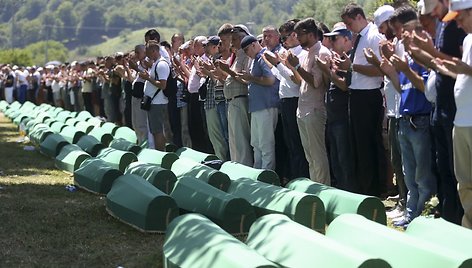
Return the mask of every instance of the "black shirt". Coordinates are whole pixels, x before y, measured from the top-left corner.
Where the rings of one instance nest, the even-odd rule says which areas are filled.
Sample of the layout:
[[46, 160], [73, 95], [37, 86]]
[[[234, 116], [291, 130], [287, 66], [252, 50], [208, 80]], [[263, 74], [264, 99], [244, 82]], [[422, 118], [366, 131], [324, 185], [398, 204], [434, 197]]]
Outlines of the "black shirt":
[[[348, 109], [349, 95], [347, 91], [344, 91], [338, 87], [331, 81], [329, 89], [326, 94], [326, 100], [327, 120], [328, 124], [331, 124], [339, 122], [348, 122], [349, 117], [348, 114]], [[346, 76], [346, 72], [338, 72], [337, 74], [342, 77]]]

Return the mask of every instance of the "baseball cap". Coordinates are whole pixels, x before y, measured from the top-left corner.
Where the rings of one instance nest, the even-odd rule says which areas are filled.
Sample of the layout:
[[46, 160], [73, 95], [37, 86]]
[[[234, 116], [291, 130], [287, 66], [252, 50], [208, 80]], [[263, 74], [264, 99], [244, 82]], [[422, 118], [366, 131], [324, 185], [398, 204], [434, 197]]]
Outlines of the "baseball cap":
[[420, 11], [421, 16], [422, 15], [426, 15], [431, 13], [439, 2], [439, 0], [423, 0], [423, 5]]
[[248, 35], [244, 37], [241, 41], [240, 46], [241, 44], [241, 49], [244, 49], [254, 42], [257, 42], [257, 38], [251, 35]]
[[380, 27], [381, 24], [388, 20], [393, 13], [394, 13], [394, 9], [392, 6], [388, 5], [386, 5], [379, 7], [374, 13], [374, 24], [378, 27]]
[[206, 41], [203, 42], [204, 45], [210, 44], [213, 45], [218, 45], [220, 42], [220, 38], [217, 36], [211, 36], [209, 37], [208, 37]]
[[352, 39], [352, 33], [344, 26], [339, 26], [337, 27], [336, 27], [330, 32], [323, 35], [327, 37], [342, 35], [340, 36], [345, 36], [349, 38], [350, 39]]
[[457, 17], [458, 13], [457, 11], [465, 9], [472, 8], [472, 1], [468, 0], [450, 0], [449, 3], [449, 11], [447, 15], [441, 20], [445, 22], [455, 19]]
[[241, 24], [236, 24], [238, 25], [234, 25], [232, 32], [234, 33], [235, 32], [243, 32], [247, 34], [248, 35], [250, 35], [250, 33], [248, 29], [245, 25]]

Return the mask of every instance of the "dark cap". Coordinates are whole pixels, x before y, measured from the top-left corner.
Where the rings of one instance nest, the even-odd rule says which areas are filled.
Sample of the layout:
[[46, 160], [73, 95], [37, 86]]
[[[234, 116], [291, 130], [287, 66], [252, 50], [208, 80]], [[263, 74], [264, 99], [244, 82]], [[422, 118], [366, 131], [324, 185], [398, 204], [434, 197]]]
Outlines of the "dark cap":
[[248, 46], [254, 42], [257, 42], [257, 38], [251, 35], [248, 35], [246, 36], [242, 39], [240, 44], [242, 49], [244, 49]]
[[218, 45], [220, 42], [220, 38], [217, 36], [211, 36], [209, 37], [208, 37], [206, 41], [203, 42], [204, 45], [210, 44], [213, 45]]
[[335, 36], [339, 36], [337, 35], [344, 36], [345, 36], [349, 38], [350, 39], [352, 39], [352, 34], [348, 29], [343, 26], [341, 27], [337, 27], [333, 29], [330, 33], [325, 33], [324, 36], [328, 37]]

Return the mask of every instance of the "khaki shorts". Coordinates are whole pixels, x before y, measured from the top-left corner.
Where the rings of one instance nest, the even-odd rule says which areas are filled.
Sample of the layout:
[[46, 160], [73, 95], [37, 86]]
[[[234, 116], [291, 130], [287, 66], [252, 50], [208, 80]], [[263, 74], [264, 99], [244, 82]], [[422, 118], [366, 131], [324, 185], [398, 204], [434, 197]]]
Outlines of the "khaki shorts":
[[164, 125], [168, 120], [168, 113], [167, 104], [151, 104], [150, 110], [148, 112], [148, 120], [150, 131], [153, 134], [162, 134], [164, 131]]

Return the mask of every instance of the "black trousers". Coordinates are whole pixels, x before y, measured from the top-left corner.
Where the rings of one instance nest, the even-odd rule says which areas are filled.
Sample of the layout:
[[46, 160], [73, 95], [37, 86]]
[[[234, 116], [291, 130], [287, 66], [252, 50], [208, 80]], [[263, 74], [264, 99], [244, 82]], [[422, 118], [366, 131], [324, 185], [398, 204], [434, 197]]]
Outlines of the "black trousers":
[[168, 97], [168, 112], [170, 125], [173, 135], [173, 143], [179, 148], [183, 146], [182, 139], [181, 126], [180, 111], [177, 107], [177, 99], [175, 95], [173, 96]]
[[371, 90], [350, 90], [349, 103], [349, 109], [351, 136], [352, 151], [354, 160], [354, 172], [358, 186], [359, 193], [368, 195], [379, 196], [381, 193], [382, 184], [386, 181], [386, 166], [387, 162], [385, 154], [385, 150], [382, 139], [383, 99], [379, 88]]
[[193, 149], [201, 152], [210, 153], [210, 154], [214, 153], [207, 133], [206, 124], [206, 119], [203, 107], [203, 102], [199, 101], [199, 93], [189, 93], [188, 111], [188, 115], [189, 133], [191, 138], [192, 144]]
[[82, 92], [83, 103], [84, 101], [84, 106], [85, 110], [89, 112], [92, 115], [94, 115], [94, 112], [92, 98], [92, 93], [90, 92], [84, 92], [83, 94]]

